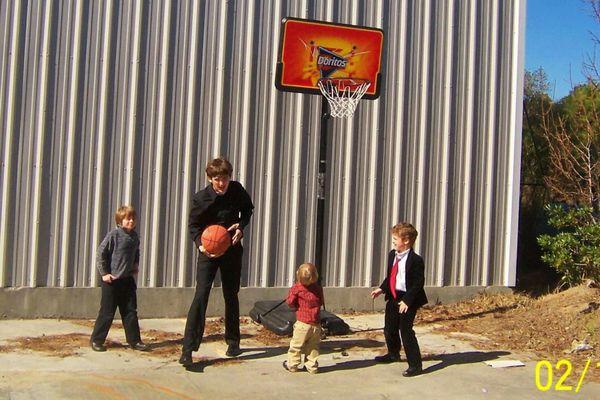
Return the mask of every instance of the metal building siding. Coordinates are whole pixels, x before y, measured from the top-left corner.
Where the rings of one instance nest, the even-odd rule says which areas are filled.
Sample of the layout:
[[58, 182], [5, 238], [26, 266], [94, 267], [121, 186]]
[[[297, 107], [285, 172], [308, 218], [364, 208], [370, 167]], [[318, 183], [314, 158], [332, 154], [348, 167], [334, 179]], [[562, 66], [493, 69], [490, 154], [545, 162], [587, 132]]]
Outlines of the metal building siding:
[[274, 82], [281, 18], [288, 16], [378, 27], [385, 31], [382, 96], [378, 100], [361, 102], [353, 120], [330, 120], [323, 276], [326, 286], [372, 286], [383, 278], [391, 225], [402, 220], [412, 221], [420, 232], [415, 249], [425, 257], [427, 286], [509, 285], [515, 284], [525, 0], [372, 0], [308, 0], [102, 1], [0, 1], [0, 168], [0, 287], [84, 287], [96, 285], [95, 248], [113, 225], [113, 211], [124, 202], [138, 208], [142, 255], [140, 287], [191, 287], [195, 281], [195, 252], [186, 232], [191, 195], [205, 186], [204, 167], [209, 158], [226, 155], [234, 165], [234, 178], [242, 182], [251, 194], [257, 209], [246, 235], [242, 285], [254, 287], [288, 286], [292, 281], [297, 264], [314, 258], [321, 98], [317, 96], [278, 92]]

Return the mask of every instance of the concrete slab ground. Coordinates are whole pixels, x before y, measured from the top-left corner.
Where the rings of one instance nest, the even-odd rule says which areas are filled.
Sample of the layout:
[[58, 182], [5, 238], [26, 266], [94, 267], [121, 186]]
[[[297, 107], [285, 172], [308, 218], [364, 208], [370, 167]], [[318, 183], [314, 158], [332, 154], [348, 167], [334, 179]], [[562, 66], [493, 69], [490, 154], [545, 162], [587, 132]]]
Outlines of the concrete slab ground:
[[[226, 347], [219, 334], [210, 334], [194, 357], [197, 362], [187, 371], [177, 364], [180, 337], [185, 323], [185, 319], [146, 319], [140, 321], [143, 339], [152, 345], [152, 351], [145, 353], [136, 352], [121, 345], [125, 341], [122, 329], [113, 326], [109, 335], [111, 346], [106, 353], [96, 353], [83, 344], [70, 355], [58, 357], [27, 349], [27, 341], [21, 340], [25, 348], [14, 348], [15, 340], [20, 337], [38, 338], [68, 335], [84, 343], [91, 331], [90, 322], [62, 320], [0, 320], [0, 399], [302, 399], [316, 397], [326, 399], [513, 399], [600, 399], [600, 384], [584, 381], [578, 393], [574, 392], [578, 380], [572, 379], [572, 391], [537, 390], [534, 377], [536, 358], [502, 349], [491, 351], [477, 350], [464, 340], [435, 333], [431, 327], [416, 327], [424, 359], [425, 374], [407, 379], [401, 375], [406, 366], [405, 362], [386, 365], [375, 364], [371, 359], [385, 350], [382, 332], [383, 314], [343, 316], [354, 332], [346, 336], [330, 337], [323, 341], [319, 374], [311, 375], [305, 372], [289, 373], [282, 368], [290, 339], [269, 337], [270, 343], [258, 339], [265, 331], [244, 319], [242, 326], [242, 354], [237, 360], [224, 357]], [[515, 360], [524, 361], [525, 367], [495, 369], [483, 363], [489, 360]], [[539, 380], [545, 385], [547, 377], [544, 370]]]

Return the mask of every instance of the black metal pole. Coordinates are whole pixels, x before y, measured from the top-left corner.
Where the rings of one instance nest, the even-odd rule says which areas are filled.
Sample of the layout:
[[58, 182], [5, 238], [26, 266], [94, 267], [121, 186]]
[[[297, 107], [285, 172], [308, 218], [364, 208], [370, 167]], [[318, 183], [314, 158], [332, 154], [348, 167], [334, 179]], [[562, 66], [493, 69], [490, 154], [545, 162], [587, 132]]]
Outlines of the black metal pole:
[[329, 133], [329, 106], [326, 98], [322, 96], [321, 115], [319, 161], [318, 174], [317, 197], [317, 216], [315, 242], [315, 262], [319, 275], [319, 283], [321, 280], [323, 265], [324, 222], [326, 183], [327, 149], [327, 141]]

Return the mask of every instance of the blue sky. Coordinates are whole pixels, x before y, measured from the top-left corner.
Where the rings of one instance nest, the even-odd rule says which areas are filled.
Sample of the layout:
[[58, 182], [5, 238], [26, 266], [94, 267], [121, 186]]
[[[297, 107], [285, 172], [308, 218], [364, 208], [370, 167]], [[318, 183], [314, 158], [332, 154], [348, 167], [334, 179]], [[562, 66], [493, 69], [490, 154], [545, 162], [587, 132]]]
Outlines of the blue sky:
[[[591, 31], [600, 37], [600, 24], [593, 19], [590, 6], [583, 0], [527, 0], [526, 41], [525, 66], [526, 70], [535, 70], [541, 67], [546, 71], [550, 84], [550, 96], [557, 100], [567, 95], [570, 91], [572, 86], [585, 81], [582, 71], [582, 66], [588, 55], [594, 55], [594, 46]], [[600, 48], [595, 51], [600, 63]]]

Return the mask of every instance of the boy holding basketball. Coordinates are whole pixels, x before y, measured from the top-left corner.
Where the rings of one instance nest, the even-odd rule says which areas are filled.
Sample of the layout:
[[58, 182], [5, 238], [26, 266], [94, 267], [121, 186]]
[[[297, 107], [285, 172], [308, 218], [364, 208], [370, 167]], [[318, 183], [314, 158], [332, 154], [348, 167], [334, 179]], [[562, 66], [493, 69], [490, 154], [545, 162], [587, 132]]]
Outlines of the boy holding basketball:
[[373, 299], [384, 293], [386, 302], [384, 332], [387, 349], [387, 354], [375, 357], [376, 362], [389, 363], [400, 361], [399, 353], [403, 343], [409, 368], [402, 375], [407, 377], [419, 375], [422, 371], [422, 360], [418, 343], [413, 328], [413, 324], [418, 308], [427, 303], [427, 299], [424, 289], [424, 263], [422, 257], [414, 252], [413, 247], [418, 234], [417, 230], [410, 223], [401, 223], [394, 226], [391, 230], [394, 249], [389, 252], [387, 263], [387, 275], [381, 286], [370, 293]]
[[296, 282], [290, 290], [286, 301], [289, 306], [296, 309], [296, 321], [294, 325], [293, 335], [288, 353], [288, 359], [283, 363], [284, 368], [290, 372], [298, 372], [302, 354], [306, 356], [304, 365], [309, 373], [314, 374], [318, 372], [318, 364], [317, 359], [319, 355], [319, 348], [321, 337], [321, 332], [320, 309], [324, 302], [323, 289], [318, 283], [318, 273], [315, 265], [310, 263], [304, 263], [298, 269], [296, 273]]
[[[182, 351], [179, 363], [187, 367], [193, 363], [192, 352], [198, 350], [203, 337], [207, 307], [210, 293], [217, 270], [221, 271], [222, 288], [225, 304], [225, 339], [228, 346], [226, 354], [232, 357], [240, 355], [239, 304], [238, 294], [240, 285], [243, 249], [241, 243], [244, 228], [248, 225], [254, 208], [250, 196], [239, 182], [231, 180], [233, 169], [229, 161], [222, 158], [217, 158], [207, 163], [206, 174], [210, 184], [193, 196], [188, 222], [189, 233], [199, 251], [197, 266], [195, 295], [188, 313], [185, 330]], [[210, 225], [222, 225], [231, 235], [231, 245], [223, 254], [216, 254], [206, 251], [201, 241], [202, 232]]]
[[97, 250], [97, 268], [101, 276], [101, 303], [99, 312], [90, 341], [93, 350], [101, 352], [106, 351], [104, 343], [114, 318], [116, 308], [119, 308], [127, 341], [133, 349], [142, 351], [147, 350], [147, 346], [141, 341], [137, 310], [136, 284], [134, 276], [138, 271], [140, 242], [137, 234], [134, 229], [136, 225], [136, 212], [134, 208], [129, 206], [122, 206], [116, 211], [115, 218], [117, 227], [108, 233]]

